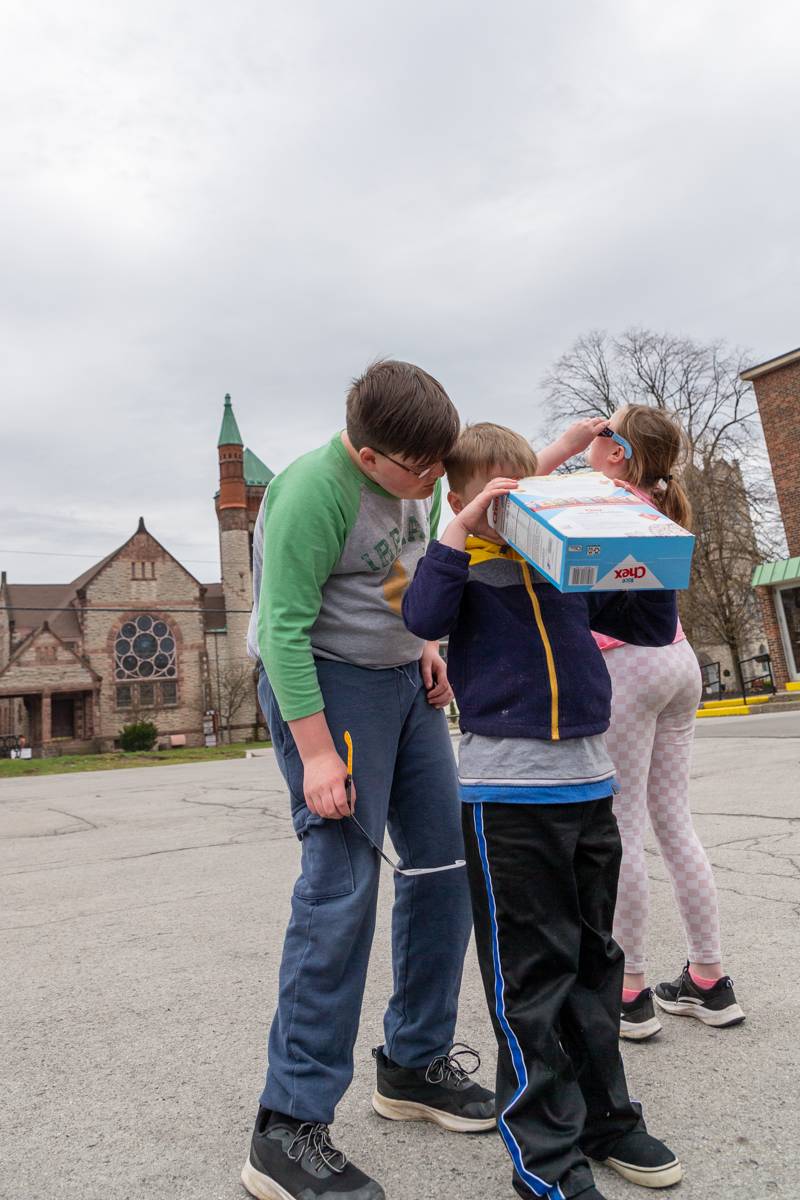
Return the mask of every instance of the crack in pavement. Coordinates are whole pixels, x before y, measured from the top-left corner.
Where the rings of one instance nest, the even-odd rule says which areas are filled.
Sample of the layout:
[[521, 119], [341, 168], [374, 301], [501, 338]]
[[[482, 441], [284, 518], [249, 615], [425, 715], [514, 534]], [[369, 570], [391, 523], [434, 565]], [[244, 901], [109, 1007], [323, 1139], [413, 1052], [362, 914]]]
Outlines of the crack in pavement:
[[786, 822], [791, 823], [800, 823], [800, 816], [789, 816], [770, 814], [742, 813], [730, 813], [702, 810], [694, 810], [693, 817], [706, 816], [741, 819], [753, 819]]
[[[120, 908], [78, 913], [67, 916], [49, 919], [45, 921], [11, 926], [0, 926], [0, 932], [7, 932], [30, 929], [43, 928], [50, 926], [61, 925], [74, 921], [101, 917], [141, 910], [174, 905], [177, 897], [171, 897], [163, 900], [149, 902], [137, 905], [129, 904]], [[219, 894], [210, 889], [179, 897], [183, 900], [192, 900], [211, 895]]]
[[87, 819], [66, 811], [54, 808], [49, 808], [44, 811], [60, 814], [82, 824], [75, 826], [66, 826], [39, 832], [23, 833], [14, 833], [0, 837], [1, 841], [19, 841], [38, 838], [56, 837], [96, 830], [100, 827]]
[[240, 804], [232, 804], [221, 801], [207, 801], [194, 799], [186, 796], [178, 798], [178, 803], [205, 808], [219, 808], [238, 813], [256, 813], [275, 820], [290, 821], [292, 816], [288, 813], [278, 813], [269, 808], [263, 806], [262, 795], [257, 795], [252, 798], [262, 803], [257, 806], [248, 803]]
[[[768, 903], [784, 905], [792, 909], [800, 917], [800, 905], [797, 900], [783, 899], [766, 896], [753, 892], [745, 892], [716, 881], [717, 890], [734, 894], [746, 899], [763, 901]], [[648, 875], [651, 882], [666, 885], [672, 888], [672, 882], [669, 876]], [[719, 869], [735, 874], [736, 872], [724, 867]], [[779, 878], [787, 879], [786, 875]]]
[[[266, 832], [257, 827], [249, 830], [241, 830], [222, 841], [192, 844], [147, 851], [135, 854], [102, 856], [95, 859], [79, 861], [72, 860], [55, 863], [47, 863], [0, 873], [0, 878], [31, 874], [39, 872], [97, 866], [118, 862], [132, 861], [145, 858], [175, 854], [208, 848], [227, 847], [241, 847], [247, 844], [243, 839], [255, 834]], [[293, 827], [284, 835], [273, 833], [263, 838], [263, 842], [269, 844], [276, 842], [293, 840], [295, 836]]]

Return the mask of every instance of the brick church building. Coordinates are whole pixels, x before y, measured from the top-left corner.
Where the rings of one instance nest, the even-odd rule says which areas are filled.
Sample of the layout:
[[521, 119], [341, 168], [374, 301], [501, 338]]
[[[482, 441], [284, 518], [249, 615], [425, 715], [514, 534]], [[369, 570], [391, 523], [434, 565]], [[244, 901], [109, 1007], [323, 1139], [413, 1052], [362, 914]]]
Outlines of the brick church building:
[[246, 656], [246, 634], [252, 600], [252, 538], [259, 505], [273, 473], [242, 441], [230, 398], [226, 396], [218, 445], [219, 489], [216, 498], [222, 582], [202, 584], [147, 528], [143, 518], [126, 542], [68, 584], [17, 584], [0, 574], [0, 735], [23, 735], [39, 755], [113, 749], [123, 726], [138, 718], [152, 720], [159, 729], [159, 745], [201, 745], [211, 724], [229, 741], [253, 737], [261, 723], [250, 660]]
[[779, 686], [800, 681], [800, 348], [746, 370], [740, 378], [752, 383], [756, 395], [788, 546], [789, 558], [759, 565], [755, 570], [753, 582], [767, 636], [775, 680]]

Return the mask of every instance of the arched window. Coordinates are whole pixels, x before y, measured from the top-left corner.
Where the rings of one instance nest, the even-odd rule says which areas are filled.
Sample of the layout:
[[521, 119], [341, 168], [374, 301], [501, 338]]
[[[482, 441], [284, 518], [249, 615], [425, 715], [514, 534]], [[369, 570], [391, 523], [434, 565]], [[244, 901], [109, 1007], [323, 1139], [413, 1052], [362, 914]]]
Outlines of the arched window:
[[172, 706], [178, 704], [176, 640], [172, 629], [162, 618], [149, 615], [141, 615], [122, 624], [115, 634], [114, 655], [116, 690], [116, 705], [118, 709]]
[[163, 620], [143, 614], [132, 621], [125, 622], [118, 631], [115, 642], [115, 675], [117, 681], [165, 678], [175, 678], [177, 674], [175, 638], [169, 626]]

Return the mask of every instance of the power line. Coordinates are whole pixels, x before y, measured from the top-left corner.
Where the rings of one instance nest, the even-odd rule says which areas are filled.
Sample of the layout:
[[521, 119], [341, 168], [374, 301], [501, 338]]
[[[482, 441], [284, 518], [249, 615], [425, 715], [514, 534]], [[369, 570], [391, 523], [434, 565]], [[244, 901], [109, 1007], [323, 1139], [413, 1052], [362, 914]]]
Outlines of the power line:
[[162, 604], [154, 603], [144, 608], [137, 608], [132, 606], [120, 607], [96, 607], [92, 606], [77, 608], [66, 606], [0, 605], [0, 611], [33, 613], [38, 612], [50, 613], [69, 612], [74, 614], [101, 613], [125, 613], [150, 615], [153, 611], [171, 613], [201, 613], [206, 615], [249, 614], [253, 611], [249, 608], [243, 610], [220, 608], [204, 608], [194, 607], [188, 608], [166, 607]]
[[[89, 553], [74, 553], [64, 552], [23, 550], [4, 548], [0, 548], [0, 554], [14, 554], [30, 556], [51, 557], [82, 558], [89, 558], [99, 561], [108, 556]], [[217, 564], [219, 560], [205, 560], [189, 558], [181, 558], [180, 561], [213, 565]]]

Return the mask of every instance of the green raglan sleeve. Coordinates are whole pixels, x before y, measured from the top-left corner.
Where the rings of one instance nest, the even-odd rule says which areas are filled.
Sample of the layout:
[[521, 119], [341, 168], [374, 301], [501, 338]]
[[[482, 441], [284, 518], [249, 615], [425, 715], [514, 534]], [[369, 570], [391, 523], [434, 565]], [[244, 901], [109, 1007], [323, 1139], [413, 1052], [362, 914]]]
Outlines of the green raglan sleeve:
[[286, 722], [311, 715], [324, 709], [311, 647], [310, 633], [321, 608], [323, 587], [342, 553], [344, 544], [357, 516], [359, 497], [357, 486], [354, 497], [336, 486], [335, 480], [326, 479], [324, 472], [304, 468], [300, 461], [270, 483], [265, 513], [263, 569], [257, 623], [259, 652], [283, 718]]
[[432, 541], [438, 537], [439, 527], [441, 517], [442, 497], [442, 488], [441, 479], [438, 479], [433, 493], [430, 517], [430, 540]]

